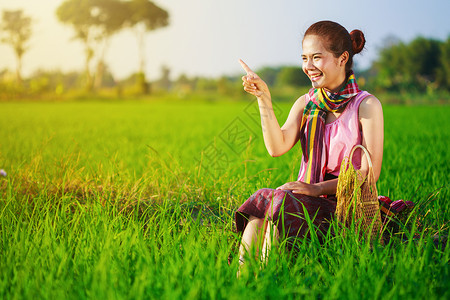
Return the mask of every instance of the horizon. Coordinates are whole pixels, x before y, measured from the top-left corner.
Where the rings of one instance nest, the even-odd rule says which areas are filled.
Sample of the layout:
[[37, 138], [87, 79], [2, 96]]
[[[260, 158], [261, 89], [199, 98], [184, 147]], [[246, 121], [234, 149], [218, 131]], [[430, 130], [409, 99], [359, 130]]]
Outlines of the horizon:
[[[154, 80], [160, 77], [162, 66], [167, 66], [171, 71], [172, 80], [183, 74], [189, 77], [207, 77], [234, 76], [242, 73], [238, 61], [241, 57], [252, 68], [256, 70], [263, 67], [293, 65], [301, 66], [301, 38], [305, 30], [314, 22], [325, 19], [331, 19], [343, 25], [349, 32], [354, 29], [361, 29], [367, 38], [366, 46], [362, 54], [354, 57], [356, 69], [367, 69], [376, 58], [378, 50], [390, 39], [396, 38], [406, 43], [419, 36], [443, 40], [448, 39], [450, 32], [450, 23], [445, 12], [450, 11], [450, 1], [436, 0], [434, 5], [426, 5], [421, 1], [394, 1], [383, 0], [376, 3], [364, 3], [353, 1], [346, 7], [331, 1], [326, 1], [321, 9], [316, 8], [316, 4], [304, 1], [283, 0], [274, 4], [269, 0], [260, 1], [252, 0], [241, 3], [237, 0], [231, 0], [224, 3], [213, 3], [207, 0], [193, 0], [188, 3], [181, 0], [166, 0], [154, 2], [169, 12], [169, 26], [148, 33], [146, 37], [146, 47], [147, 63], [145, 70], [148, 80]], [[26, 15], [33, 19], [32, 34], [29, 44], [29, 49], [23, 57], [23, 72], [25, 79], [38, 70], [59, 70], [63, 72], [77, 71], [82, 73], [84, 64], [84, 51], [81, 43], [73, 39], [74, 32], [70, 27], [57, 21], [55, 10], [64, 1], [56, 0], [46, 0], [38, 2], [31, 0], [17, 0], [13, 3], [0, 2], [0, 11], [22, 9]], [[130, 30], [124, 30], [113, 36], [106, 57], [106, 64], [116, 79], [123, 80], [138, 70], [137, 43]], [[14, 54], [10, 46], [0, 43], [0, 70], [14, 71], [16, 67]], [[370, 11], [373, 18], [368, 17], [360, 11]]]

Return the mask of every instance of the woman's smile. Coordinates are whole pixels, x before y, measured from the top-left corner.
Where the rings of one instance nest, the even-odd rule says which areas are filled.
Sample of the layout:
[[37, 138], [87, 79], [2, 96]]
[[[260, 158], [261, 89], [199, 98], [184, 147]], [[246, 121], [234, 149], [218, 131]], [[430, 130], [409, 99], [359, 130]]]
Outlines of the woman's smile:
[[308, 74], [310, 78], [311, 81], [317, 81], [321, 78], [323, 74], [321, 73], [317, 73], [313, 74]]

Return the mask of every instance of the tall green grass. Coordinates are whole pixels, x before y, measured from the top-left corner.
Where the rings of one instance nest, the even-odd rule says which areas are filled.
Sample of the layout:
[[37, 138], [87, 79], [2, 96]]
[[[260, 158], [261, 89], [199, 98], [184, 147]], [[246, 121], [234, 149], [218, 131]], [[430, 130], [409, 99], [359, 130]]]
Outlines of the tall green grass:
[[[286, 251], [284, 247], [274, 248], [267, 265], [263, 267], [257, 262], [250, 263], [248, 272], [236, 280], [238, 236], [235, 232], [233, 218], [235, 209], [258, 188], [279, 186], [286, 181], [295, 179], [299, 165], [299, 146], [280, 158], [272, 158], [266, 155], [257, 119], [248, 103], [164, 102], [1, 103], [0, 134], [0, 166], [9, 174], [0, 180], [0, 297], [5, 298], [225, 298], [333, 298], [449, 299], [449, 243], [436, 241], [435, 235], [443, 237], [448, 234], [449, 210], [449, 162], [448, 141], [450, 137], [449, 107], [385, 107], [385, 151], [382, 174], [378, 183], [378, 192], [394, 199], [410, 199], [418, 203], [416, 214], [421, 219], [414, 219], [385, 245], [373, 244], [358, 240], [356, 234], [329, 236], [322, 245], [316, 239], [300, 241], [295, 252]], [[276, 111], [280, 121], [286, 119], [290, 104], [279, 104]], [[229, 135], [239, 126], [243, 129], [239, 143], [231, 144]], [[219, 161], [217, 155], [211, 159], [211, 148], [226, 154], [227, 161]]]

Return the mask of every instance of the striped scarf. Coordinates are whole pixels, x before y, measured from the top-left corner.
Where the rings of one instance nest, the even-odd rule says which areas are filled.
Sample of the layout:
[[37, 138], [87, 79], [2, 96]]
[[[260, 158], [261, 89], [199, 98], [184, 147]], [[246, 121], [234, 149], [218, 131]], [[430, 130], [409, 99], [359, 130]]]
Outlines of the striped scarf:
[[301, 133], [300, 137], [303, 155], [300, 173], [304, 175], [299, 179], [306, 183], [316, 183], [322, 181], [325, 174], [325, 168], [321, 164], [326, 115], [329, 112], [335, 112], [345, 107], [360, 91], [352, 71], [346, 85], [337, 93], [332, 93], [322, 88], [317, 89], [311, 88], [309, 92], [310, 101], [306, 104], [301, 123]]

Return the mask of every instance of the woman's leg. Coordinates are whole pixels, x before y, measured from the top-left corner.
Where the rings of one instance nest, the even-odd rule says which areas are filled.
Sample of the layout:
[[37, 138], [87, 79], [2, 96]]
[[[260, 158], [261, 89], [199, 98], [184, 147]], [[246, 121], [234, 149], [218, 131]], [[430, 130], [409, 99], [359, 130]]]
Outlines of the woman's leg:
[[[240, 245], [239, 254], [239, 261], [240, 267], [244, 264], [244, 258], [246, 254], [250, 254], [253, 250], [252, 247], [255, 247], [254, 251], [257, 259], [261, 256], [262, 261], [266, 262], [273, 243], [277, 241], [279, 237], [278, 232], [278, 228], [270, 221], [267, 222], [263, 219], [257, 218], [253, 216], [250, 216], [248, 223], [243, 233], [242, 240]], [[240, 268], [237, 273], [237, 277], [240, 277]], [[262, 247], [262, 253], [258, 250]]]
[[264, 241], [262, 249], [261, 257], [263, 262], [267, 263], [268, 256], [272, 247], [272, 245], [278, 241], [279, 237], [279, 232], [277, 227], [272, 221], [268, 221], [266, 224], [265, 234]]
[[244, 258], [247, 253], [251, 254], [252, 247], [256, 247], [255, 249], [255, 253], [258, 258], [259, 255], [259, 244], [261, 240], [258, 241], [258, 237], [262, 237], [264, 233], [261, 231], [265, 229], [264, 223], [264, 219], [257, 218], [251, 215], [243, 233], [239, 251], [239, 260], [241, 264], [244, 262]]

